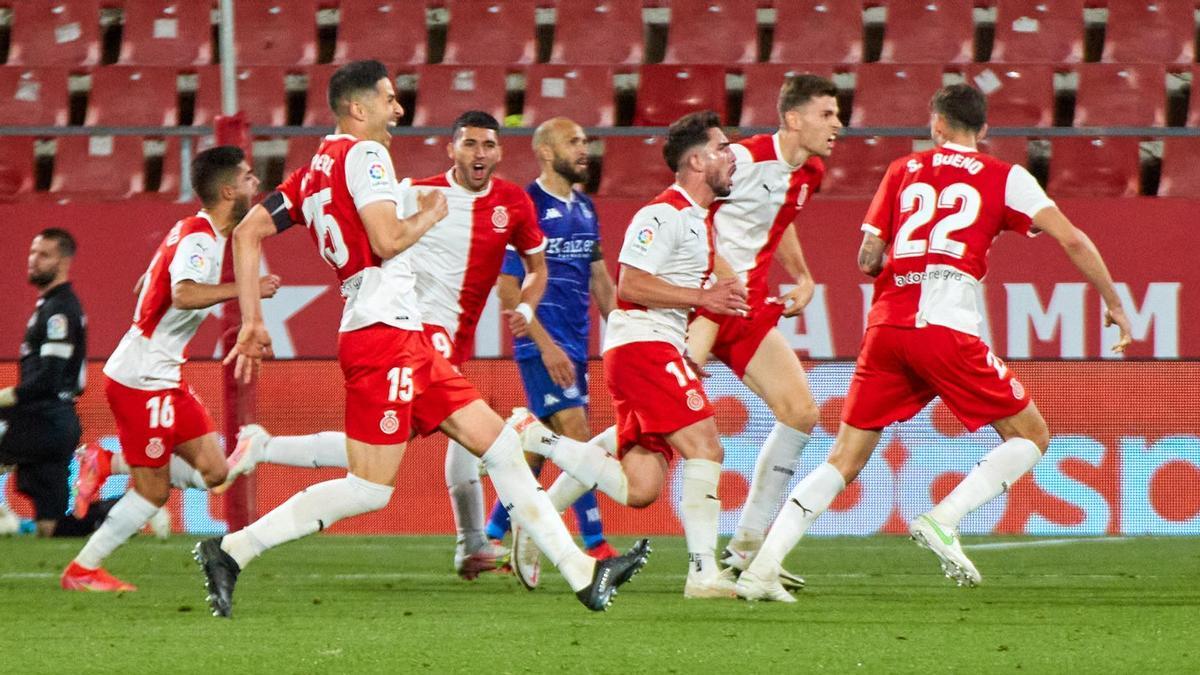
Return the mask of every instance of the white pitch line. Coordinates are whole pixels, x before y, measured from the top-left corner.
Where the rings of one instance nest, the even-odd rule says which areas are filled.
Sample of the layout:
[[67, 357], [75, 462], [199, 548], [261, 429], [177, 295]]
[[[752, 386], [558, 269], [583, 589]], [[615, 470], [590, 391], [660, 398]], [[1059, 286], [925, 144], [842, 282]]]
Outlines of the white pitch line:
[[1081, 543], [1109, 543], [1130, 541], [1127, 537], [1093, 537], [1087, 538], [1042, 539], [1026, 541], [989, 543], [968, 545], [964, 545], [963, 549], [978, 550], [997, 550], [1065, 545]]

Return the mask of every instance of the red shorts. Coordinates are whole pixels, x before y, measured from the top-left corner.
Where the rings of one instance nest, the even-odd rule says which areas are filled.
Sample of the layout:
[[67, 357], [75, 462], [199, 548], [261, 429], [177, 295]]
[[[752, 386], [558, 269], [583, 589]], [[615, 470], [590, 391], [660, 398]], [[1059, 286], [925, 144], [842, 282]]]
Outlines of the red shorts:
[[130, 466], [143, 467], [162, 467], [168, 463], [173, 449], [180, 444], [214, 432], [216, 428], [208, 412], [190, 387], [185, 382], [176, 388], [161, 390], [144, 390], [132, 388], [106, 377], [105, 394], [116, 423], [123, 456]]
[[843, 409], [842, 420], [849, 425], [862, 429], [880, 429], [894, 422], [906, 420], [919, 412], [936, 396], [940, 396], [947, 407], [971, 431], [1022, 411], [1030, 402], [1027, 392], [1003, 362], [992, 354], [986, 344], [977, 337], [941, 326], [914, 328], [880, 325], [867, 330]]
[[666, 342], [637, 342], [620, 346], [605, 352], [603, 356], [605, 379], [612, 397], [617, 419], [619, 457], [635, 445], [664, 455], [669, 462], [674, 452], [664, 436], [712, 416], [714, 412], [700, 383], [675, 347]]
[[444, 327], [432, 324], [423, 324], [423, 328], [425, 335], [429, 338], [434, 349], [455, 367], [461, 366], [464, 360], [464, 356], [455, 347], [454, 341], [451, 336]]
[[415, 432], [424, 435], [431, 433], [454, 411], [481, 397], [472, 385], [434, 349], [425, 333], [397, 329], [380, 323], [358, 330], [339, 334], [338, 357], [344, 374], [346, 392], [345, 429], [348, 437], [361, 442], [378, 445], [393, 445], [406, 442]]
[[747, 316], [713, 314], [705, 310], [697, 310], [697, 315], [710, 320], [719, 325], [716, 337], [711, 349], [711, 354], [724, 363], [740, 378], [744, 377], [749, 363], [768, 333], [776, 326], [786, 306], [779, 302], [763, 302], [752, 309]]

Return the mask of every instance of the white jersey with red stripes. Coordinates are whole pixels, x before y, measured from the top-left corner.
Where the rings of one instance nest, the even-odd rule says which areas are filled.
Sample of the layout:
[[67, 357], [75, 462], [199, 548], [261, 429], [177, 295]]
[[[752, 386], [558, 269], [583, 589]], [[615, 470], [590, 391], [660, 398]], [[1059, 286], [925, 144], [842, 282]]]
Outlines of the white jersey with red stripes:
[[748, 289], [748, 302], [754, 307], [770, 296], [767, 280], [771, 260], [783, 233], [795, 220], [798, 212], [819, 187], [824, 174], [824, 164], [819, 157], [813, 156], [799, 166], [791, 166], [782, 157], [779, 133], [757, 135], [730, 145], [736, 160], [732, 191], [729, 195], [714, 202], [710, 207], [710, 216], [714, 224], [716, 250], [731, 266]]
[[448, 214], [423, 235], [410, 250], [410, 261], [416, 274], [420, 310], [425, 323], [442, 327], [452, 337], [456, 351], [466, 356], [473, 354], [474, 333], [481, 314], [502, 267], [506, 245], [528, 255], [544, 250], [546, 242], [537, 220], [536, 212], [528, 195], [519, 185], [495, 177], [481, 192], [469, 191], [455, 181], [452, 170], [444, 174], [415, 181], [412, 190], [407, 190], [400, 208], [402, 213], [414, 210], [416, 193], [421, 189], [439, 189], [447, 198]]
[[[683, 188], [676, 184], [667, 189], [635, 214], [626, 232], [619, 259], [621, 265], [637, 268], [675, 286], [699, 289], [707, 283], [713, 267], [712, 233], [707, 218], [707, 210], [699, 205]], [[668, 342], [682, 351], [685, 345], [689, 309], [665, 308], [651, 308], [618, 299], [618, 306], [608, 317], [603, 350], [608, 350], [634, 342]]]
[[104, 373], [113, 380], [127, 387], [144, 390], [172, 389], [180, 386], [180, 367], [186, 360], [185, 349], [201, 324], [214, 308], [179, 309], [172, 306], [172, 288], [179, 283], [187, 280], [200, 284], [220, 284], [221, 270], [226, 239], [216, 229], [208, 214], [202, 210], [194, 216], [180, 220], [170, 230], [154, 255], [145, 274], [142, 288], [137, 301], [132, 325], [105, 364]]
[[325, 136], [309, 165], [293, 171], [277, 189], [284, 196], [292, 221], [305, 224], [321, 255], [337, 274], [345, 304], [339, 331], [346, 332], [381, 323], [405, 330], [422, 331], [421, 317], [414, 288], [415, 277], [407, 259], [411, 249], [384, 261], [373, 251], [359, 212], [364, 206], [381, 201], [398, 202], [401, 193], [387, 148], [377, 142], [341, 134]]
[[861, 229], [882, 239], [889, 245], [888, 258], [874, 285], [874, 297], [867, 324], [918, 327], [934, 324], [979, 337], [981, 317], [977, 301], [980, 283], [987, 271], [987, 252], [994, 238], [1005, 230], [1033, 236], [1032, 219], [1037, 212], [1054, 204], [1029, 172], [1021, 165], [1013, 165], [967, 147], [948, 143], [940, 147], [907, 155], [892, 162], [872, 201]]

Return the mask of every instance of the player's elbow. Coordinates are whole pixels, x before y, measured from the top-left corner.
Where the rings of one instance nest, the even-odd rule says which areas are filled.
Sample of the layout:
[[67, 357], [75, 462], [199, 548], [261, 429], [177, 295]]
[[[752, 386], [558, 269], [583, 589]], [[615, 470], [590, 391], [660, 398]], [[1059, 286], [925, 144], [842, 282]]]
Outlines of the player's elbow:
[[192, 285], [188, 283], [179, 283], [172, 286], [171, 293], [171, 304], [174, 309], [182, 310], [195, 309], [199, 307], [196, 303]]

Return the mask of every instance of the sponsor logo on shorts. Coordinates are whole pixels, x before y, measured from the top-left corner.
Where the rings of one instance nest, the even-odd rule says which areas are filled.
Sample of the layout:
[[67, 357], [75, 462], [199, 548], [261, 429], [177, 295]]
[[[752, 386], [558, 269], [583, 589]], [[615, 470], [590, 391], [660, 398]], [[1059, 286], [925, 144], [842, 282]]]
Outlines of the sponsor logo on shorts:
[[571, 386], [563, 390], [563, 394], [566, 398], [571, 399], [577, 399], [580, 395], [580, 391], [577, 385], [571, 385]]
[[704, 405], [704, 398], [696, 389], [690, 389], [686, 392], [687, 400], [687, 404], [688, 408], [694, 411], [699, 411], [703, 409]]
[[493, 228], [496, 233], [502, 233], [506, 231], [509, 223], [509, 218], [506, 207], [502, 206], [495, 206], [491, 218]]
[[149, 441], [145, 449], [145, 455], [150, 459], [156, 459], [162, 456], [165, 452], [165, 446], [161, 438], [162, 437], [152, 437]]
[[545, 406], [551, 406], [556, 405], [562, 401], [552, 394], [548, 393], [544, 395], [543, 404]]
[[394, 434], [399, 430], [400, 423], [397, 417], [397, 414], [393, 409], [385, 412], [379, 423], [379, 427], [382, 432], [389, 435]]
[[1014, 378], [1009, 381], [1014, 399], [1020, 400], [1024, 398], [1026, 393], [1024, 387], [1017, 379]]

